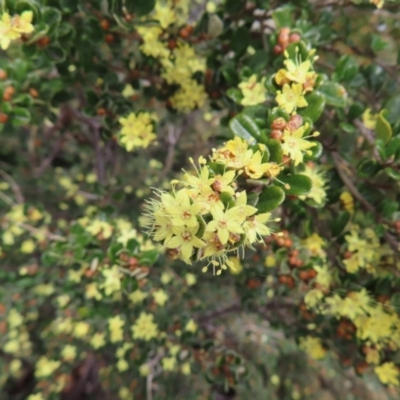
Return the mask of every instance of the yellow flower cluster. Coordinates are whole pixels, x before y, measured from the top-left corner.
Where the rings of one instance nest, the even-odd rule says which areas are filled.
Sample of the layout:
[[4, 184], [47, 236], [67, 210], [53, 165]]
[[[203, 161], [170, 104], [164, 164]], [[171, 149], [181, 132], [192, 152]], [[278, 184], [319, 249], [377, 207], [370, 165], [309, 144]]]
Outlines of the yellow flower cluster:
[[263, 162], [264, 148], [261, 144], [250, 149], [248, 142], [238, 137], [229, 141], [221, 149], [215, 150], [211, 158], [221, 169], [222, 173], [216, 173], [206, 162], [204, 158], [199, 158], [200, 168], [195, 175], [185, 174], [181, 183], [184, 187], [178, 191], [175, 187], [171, 193], [161, 192], [157, 193], [160, 199], [147, 202], [145, 215], [141, 217], [141, 222], [155, 241], [162, 241], [172, 257], [180, 259], [189, 264], [196, 260], [207, 259], [214, 268], [219, 267], [217, 274], [231, 264], [226, 253], [250, 247], [257, 242], [262, 242], [264, 237], [271, 234], [271, 230], [264, 224], [270, 220], [270, 213], [257, 214], [258, 209], [248, 203], [246, 190], [240, 191], [236, 181], [239, 176], [253, 179], [272, 178], [279, 174], [281, 167], [274, 163]]
[[182, 25], [187, 23], [190, 2], [186, 0], [181, 0], [177, 1], [173, 0], [159, 0], [156, 5], [155, 10], [147, 18], [159, 20], [160, 26], [152, 26], [138, 27], [137, 29], [143, 40], [143, 44], [139, 47], [144, 54], [158, 59], [162, 66], [163, 70], [161, 75], [168, 83], [178, 85], [178, 89], [169, 99], [172, 107], [181, 112], [188, 112], [197, 107], [202, 107], [207, 99], [207, 96], [203, 85], [199, 84], [193, 78], [193, 74], [197, 72], [205, 72], [206, 66], [206, 61], [204, 57], [199, 57], [191, 46], [180, 39], [172, 43], [168, 39], [168, 29], [175, 30], [175, 25]]
[[120, 143], [125, 147], [127, 151], [131, 151], [136, 148], [140, 147], [143, 148], [147, 148], [156, 138], [153, 128], [153, 118], [148, 112], [142, 112], [137, 114], [131, 113], [126, 117], [120, 117], [119, 121], [122, 127], [119, 138]]
[[301, 338], [300, 339], [299, 347], [303, 350], [312, 358], [316, 360], [318, 360], [324, 358], [326, 351], [322, 345], [321, 341], [319, 338], [308, 336]]
[[350, 273], [355, 273], [361, 268], [365, 269], [369, 272], [374, 272], [379, 264], [380, 259], [386, 248], [385, 246], [381, 246], [379, 239], [371, 228], [367, 228], [362, 231], [357, 225], [353, 225], [349, 235], [345, 236], [348, 250], [353, 253], [351, 256], [343, 261], [347, 271]]
[[280, 86], [282, 86], [282, 91], [277, 91], [276, 101], [280, 107], [290, 114], [298, 108], [306, 107], [308, 104], [304, 97], [307, 92], [311, 92], [313, 89], [316, 81], [317, 75], [312, 69], [312, 61], [316, 61], [317, 57], [314, 57], [311, 62], [309, 57], [312, 57], [316, 50], [311, 50], [308, 59], [302, 62], [299, 59], [299, 54], [296, 55], [296, 60], [289, 59], [289, 54], [285, 51], [286, 60], [284, 62], [286, 68], [278, 71], [275, 76], [275, 82]]
[[3, 50], [6, 50], [9, 46], [11, 42], [20, 39], [22, 35], [32, 33], [34, 29], [33, 24], [32, 26], [33, 15], [32, 11], [25, 11], [20, 15], [17, 14], [12, 17], [6, 12], [2, 14], [0, 21], [0, 45]]

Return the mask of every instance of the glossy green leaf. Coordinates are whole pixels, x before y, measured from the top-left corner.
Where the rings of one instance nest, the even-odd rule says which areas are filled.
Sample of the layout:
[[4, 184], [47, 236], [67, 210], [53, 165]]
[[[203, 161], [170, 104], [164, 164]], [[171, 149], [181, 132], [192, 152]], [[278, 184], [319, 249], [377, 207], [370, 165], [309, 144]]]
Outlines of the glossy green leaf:
[[284, 27], [291, 27], [293, 23], [293, 16], [292, 18], [293, 9], [292, 7], [287, 5], [279, 8], [275, 9], [272, 14], [272, 17], [278, 29]]
[[138, 16], [143, 16], [150, 13], [154, 8], [156, 3], [156, 0], [129, 0], [124, 2], [125, 7], [127, 8], [128, 12], [134, 14]]
[[243, 99], [243, 95], [240, 89], [236, 88], [231, 88], [227, 90], [226, 94], [229, 98], [235, 102], [235, 103], [240, 104], [241, 100]]
[[386, 145], [385, 150], [386, 155], [388, 158], [394, 156], [397, 158], [396, 155], [399, 154], [400, 156], [400, 136], [395, 136], [397, 137], [393, 137]]
[[260, 194], [257, 206], [259, 213], [263, 213], [270, 212], [277, 208], [285, 199], [285, 193], [280, 187], [276, 186], [266, 186]]
[[287, 195], [294, 195], [296, 196], [305, 195], [311, 190], [312, 186], [312, 181], [308, 176], [300, 174], [294, 174], [290, 175], [284, 176], [279, 176], [280, 181], [285, 185], [283, 187], [281, 183], [276, 183], [281, 185], [283, 189]]
[[314, 122], [318, 120], [322, 113], [325, 107], [326, 102], [325, 100], [325, 96], [317, 91], [310, 94], [305, 97], [308, 104], [308, 106], [302, 109], [298, 109], [298, 114], [304, 117], [308, 117]]
[[353, 56], [349, 55], [343, 55], [339, 60], [336, 65], [335, 72], [335, 78], [339, 81], [349, 82], [356, 76], [359, 70], [359, 66], [356, 60]]
[[31, 119], [31, 115], [29, 111], [25, 108], [14, 108], [11, 115], [11, 121], [13, 126], [15, 127], [22, 126], [29, 123]]
[[231, 48], [235, 53], [236, 57], [239, 57], [244, 54], [248, 47], [250, 43], [250, 30], [244, 26], [237, 28], [232, 34], [231, 39]]
[[260, 136], [260, 129], [250, 116], [242, 113], [237, 115], [230, 121], [229, 126], [232, 132], [236, 135], [246, 140], [252, 140], [252, 138], [258, 139]]
[[333, 237], [337, 237], [338, 236], [342, 233], [350, 219], [350, 213], [346, 211], [342, 211], [339, 215], [335, 215], [332, 221], [331, 226], [331, 232]]
[[375, 161], [369, 158], [366, 158], [359, 163], [357, 167], [357, 171], [360, 176], [364, 178], [369, 178], [375, 175], [381, 168], [379, 164]]
[[66, 57], [66, 53], [65, 50], [58, 45], [54, 44], [51, 44], [44, 49], [45, 54], [49, 61], [56, 63], [60, 63], [64, 61]]
[[323, 147], [321, 143], [316, 141], [314, 141], [315, 145], [309, 149], [305, 155], [303, 160], [306, 162], [307, 161], [315, 160], [319, 159], [322, 154], [323, 150]]
[[138, 261], [140, 265], [145, 265], [150, 266], [154, 265], [157, 260], [159, 256], [159, 252], [156, 250], [145, 251], [141, 256], [140, 254]]
[[394, 124], [400, 121], [400, 112], [399, 114], [400, 106], [400, 94], [397, 95], [392, 97], [384, 104], [384, 109], [386, 109], [388, 113], [385, 116], [385, 117], [389, 123]]
[[345, 107], [347, 104], [347, 93], [344, 87], [338, 83], [332, 82], [325, 82], [320, 86], [319, 91], [325, 98], [326, 104], [331, 105], [337, 107]]
[[283, 150], [281, 144], [281, 142], [275, 139], [273, 139], [267, 138], [264, 143], [268, 149], [270, 154], [269, 161], [270, 162], [274, 162], [278, 164], [282, 163], [283, 157]]
[[375, 129], [377, 138], [383, 141], [385, 144], [389, 142], [392, 136], [392, 128], [390, 124], [387, 119], [388, 112], [386, 109], [382, 109], [378, 115], [378, 116]]

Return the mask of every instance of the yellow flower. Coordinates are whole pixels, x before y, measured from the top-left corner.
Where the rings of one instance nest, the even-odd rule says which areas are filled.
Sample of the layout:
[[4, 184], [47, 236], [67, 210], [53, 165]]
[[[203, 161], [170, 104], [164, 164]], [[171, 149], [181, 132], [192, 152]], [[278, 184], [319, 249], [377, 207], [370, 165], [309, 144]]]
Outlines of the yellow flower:
[[322, 266], [313, 266], [313, 268], [317, 273], [317, 275], [315, 279], [315, 282], [322, 286], [324, 288], [328, 290], [330, 286], [332, 281], [332, 276], [328, 269], [328, 265], [324, 265]]
[[271, 164], [267, 163], [262, 163], [262, 159], [263, 155], [260, 151], [256, 151], [252, 156], [251, 158], [245, 167], [245, 171], [246, 175], [253, 179], [258, 179], [262, 177], [269, 169]]
[[150, 314], [144, 313], [146, 312], [141, 312], [141, 313], [135, 324], [132, 327], [133, 339], [142, 339], [148, 341], [158, 336], [158, 328], [154, 321], [154, 316]]
[[302, 85], [297, 83], [293, 83], [290, 87], [289, 84], [284, 84], [282, 91], [277, 91], [276, 101], [280, 107], [284, 109], [288, 113], [290, 114], [298, 108], [306, 107], [308, 104], [304, 97], [304, 94]]
[[185, 226], [189, 228], [197, 228], [199, 224], [196, 217], [200, 213], [202, 206], [195, 203], [191, 204], [190, 197], [183, 191], [179, 191], [177, 197], [179, 196], [179, 204], [168, 205], [164, 208], [169, 214], [171, 218], [172, 225], [176, 227], [177, 226]]
[[43, 393], [35, 393], [37, 394], [32, 394], [26, 399], [29, 400], [45, 400], [42, 394]]
[[66, 360], [71, 361], [73, 361], [76, 357], [76, 347], [72, 345], [67, 344], [63, 349], [61, 352], [61, 357]]
[[133, 395], [127, 387], [121, 387], [119, 390], [119, 398], [122, 400], [133, 400]]
[[76, 323], [72, 334], [73, 334], [74, 337], [79, 338], [84, 338], [88, 335], [90, 328], [90, 327], [89, 323], [81, 321], [81, 322]]
[[198, 327], [194, 320], [192, 319], [190, 319], [187, 323], [185, 327], [185, 330], [190, 332], [195, 333], [197, 331]]
[[325, 202], [326, 197], [326, 193], [325, 188], [326, 183], [324, 178], [324, 174], [319, 167], [315, 165], [311, 165], [307, 163], [304, 170], [302, 173], [310, 178], [312, 182], [312, 187], [309, 193], [303, 196], [298, 197], [303, 200], [309, 198], [319, 205]]
[[256, 105], [262, 103], [266, 100], [266, 89], [264, 85], [265, 79], [264, 77], [261, 82], [257, 82], [257, 76], [258, 75], [254, 74], [246, 80], [240, 83], [238, 87], [242, 90], [243, 98], [241, 101], [241, 105], [245, 106], [249, 106]]
[[139, 289], [136, 290], [128, 295], [129, 300], [133, 302], [134, 304], [142, 302], [147, 296], [148, 294], [144, 292]]
[[112, 225], [104, 221], [98, 220], [94, 220], [90, 225], [85, 228], [88, 232], [95, 236], [99, 235], [101, 233], [103, 238], [106, 239], [110, 238], [112, 234], [113, 229]]
[[105, 335], [102, 333], [95, 333], [90, 341], [90, 343], [94, 349], [97, 349], [104, 346], [106, 342], [105, 341]]
[[32, 11], [25, 11], [20, 15], [15, 15], [11, 18], [9, 14], [5, 13], [1, 16], [0, 25], [0, 45], [3, 50], [5, 50], [10, 46], [11, 41], [19, 39], [23, 34], [29, 34], [33, 32], [34, 28], [32, 24], [33, 15]]
[[268, 255], [265, 259], [264, 264], [267, 268], [271, 268], [276, 266], [276, 257], [272, 255]]
[[243, 269], [243, 267], [238, 257], [229, 257], [229, 258], [226, 263], [231, 273], [235, 275], [239, 274]]
[[108, 319], [108, 325], [110, 333], [110, 341], [113, 343], [120, 341], [122, 341], [123, 337], [123, 326], [125, 325], [125, 321], [122, 319], [120, 315], [115, 315], [117, 316]]
[[32, 253], [35, 249], [36, 246], [33, 240], [31, 239], [26, 239], [21, 245], [20, 251], [23, 253], [28, 254]]
[[190, 375], [191, 373], [191, 366], [189, 362], [185, 362], [187, 363], [183, 363], [181, 367], [181, 371], [183, 375]]
[[259, 243], [263, 242], [263, 236], [269, 236], [271, 233], [270, 229], [264, 224], [270, 220], [271, 213], [263, 213], [248, 218], [243, 225], [243, 229], [246, 235], [246, 242], [250, 245], [258, 240]]
[[321, 238], [318, 234], [314, 233], [303, 241], [303, 245], [307, 248], [310, 253], [311, 256], [319, 256], [323, 257], [325, 253], [323, 249], [324, 245], [325, 247], [325, 242], [323, 238]]
[[187, 273], [185, 276], [186, 282], [188, 286], [192, 286], [196, 283], [197, 279], [195, 275], [190, 273]]
[[150, 368], [148, 364], [144, 364], [139, 367], [139, 372], [141, 376], [147, 376], [150, 372]]
[[93, 282], [91, 283], [86, 285], [85, 288], [85, 294], [88, 299], [94, 298], [97, 300], [103, 299], [101, 298], [103, 297], [102, 295], [98, 290], [97, 286], [97, 282]]
[[160, 289], [159, 289], [153, 293], [153, 295], [155, 303], [162, 307], [164, 306], [169, 297], [168, 296], [164, 290]]
[[224, 211], [217, 208], [212, 210], [213, 220], [208, 223], [206, 227], [206, 232], [213, 232], [217, 231], [217, 234], [221, 244], [225, 245], [228, 241], [230, 233], [237, 234], [241, 234], [245, 232], [241, 226], [242, 218], [239, 207], [236, 206]]
[[399, 370], [397, 366], [392, 362], [386, 362], [381, 365], [376, 367], [375, 367], [374, 371], [378, 376], [381, 382], [384, 384], [392, 385], [397, 386], [399, 385]]
[[163, 368], [166, 371], [170, 371], [174, 370], [176, 364], [176, 360], [175, 357], [165, 357], [161, 360]]
[[7, 320], [9, 328], [11, 329], [15, 328], [19, 326], [23, 323], [23, 316], [15, 309], [11, 309], [7, 317]]
[[39, 295], [48, 296], [50, 296], [53, 292], [54, 294], [55, 289], [54, 285], [50, 284], [39, 284], [34, 288], [34, 292]]
[[384, 0], [369, 0], [370, 2], [371, 3], [375, 5], [377, 5], [375, 6], [379, 9], [382, 8], [384, 4]]
[[292, 81], [297, 83], [302, 84], [306, 83], [306, 80], [312, 78], [315, 73], [313, 72], [309, 72], [311, 67], [311, 61], [307, 60], [301, 63], [296, 63], [290, 59], [286, 59], [284, 62], [287, 70], [286, 77]]
[[101, 285], [100, 283], [100, 288], [104, 289], [105, 294], [108, 296], [120, 290], [121, 288], [121, 282], [120, 278], [121, 274], [119, 271], [119, 266], [115, 265], [111, 268], [102, 270], [102, 275], [104, 276], [105, 280]]
[[312, 308], [316, 306], [324, 296], [323, 292], [317, 289], [311, 289], [306, 295], [304, 298], [304, 301], [308, 308]]
[[129, 369], [129, 365], [127, 361], [123, 359], [119, 359], [116, 365], [119, 372], [123, 372]]
[[316, 360], [318, 360], [324, 358], [326, 351], [322, 345], [320, 339], [315, 337], [308, 336], [304, 338], [300, 338], [300, 345], [299, 347], [303, 350], [312, 358]]
[[193, 229], [182, 227], [181, 229], [174, 232], [177, 236], [173, 236], [166, 244], [166, 247], [170, 249], [179, 249], [179, 256], [182, 260], [188, 264], [190, 264], [190, 259], [193, 254], [194, 248], [200, 248], [205, 246], [205, 243], [195, 235], [196, 235], [198, 228]]
[[[308, 128], [309, 125], [306, 123], [305, 125], [300, 127], [293, 132], [285, 130], [282, 137], [283, 141], [282, 147], [284, 155], [288, 155], [294, 162], [295, 167], [302, 162], [304, 157], [303, 152], [307, 152], [310, 148], [316, 145], [316, 144], [307, 140], [307, 136], [303, 137], [304, 133]], [[317, 136], [319, 134], [314, 132], [313, 136]]]
[[35, 371], [35, 376], [38, 378], [44, 378], [49, 376], [52, 375], [55, 370], [58, 369], [61, 364], [61, 361], [49, 360], [47, 357], [43, 356], [37, 361]]
[[131, 113], [125, 118], [123, 117], [118, 120], [122, 126], [120, 133], [120, 141], [125, 147], [128, 151], [132, 151], [134, 148], [139, 147], [147, 148], [156, 138], [156, 136], [153, 131], [152, 119], [150, 114], [146, 112], [142, 112], [137, 115]]

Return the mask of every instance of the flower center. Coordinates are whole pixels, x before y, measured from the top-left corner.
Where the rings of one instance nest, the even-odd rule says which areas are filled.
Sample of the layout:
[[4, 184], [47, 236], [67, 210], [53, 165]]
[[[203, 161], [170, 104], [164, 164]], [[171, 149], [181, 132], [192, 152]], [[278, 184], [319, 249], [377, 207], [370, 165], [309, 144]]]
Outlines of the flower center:
[[185, 242], [189, 242], [192, 240], [192, 236], [191, 233], [190, 233], [186, 231], [182, 233], [182, 238]]
[[182, 219], [187, 220], [191, 218], [192, 216], [191, 212], [187, 211], [184, 211], [182, 215]]

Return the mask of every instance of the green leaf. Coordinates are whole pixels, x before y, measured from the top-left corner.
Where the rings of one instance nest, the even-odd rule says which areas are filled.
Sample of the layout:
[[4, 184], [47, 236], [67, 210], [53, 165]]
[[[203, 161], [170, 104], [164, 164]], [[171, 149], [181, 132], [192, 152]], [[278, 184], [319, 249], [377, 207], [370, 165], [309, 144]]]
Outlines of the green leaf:
[[344, 211], [337, 216], [335, 215], [331, 225], [331, 228], [332, 236], [335, 237], [339, 236], [342, 233], [350, 219], [350, 213], [346, 211]]
[[314, 146], [310, 148], [304, 156], [304, 160], [305, 162], [307, 161], [316, 160], [321, 156], [323, 151], [323, 147], [321, 143], [316, 141], [314, 141], [312, 142], [316, 144]]
[[347, 93], [344, 87], [338, 83], [332, 82], [325, 82], [320, 86], [319, 91], [325, 98], [326, 104], [328, 104], [337, 107], [345, 107], [347, 104]]
[[126, 0], [124, 4], [128, 11], [130, 13], [134, 14], [138, 16], [143, 16], [150, 13], [154, 8], [156, 3], [156, 0]]
[[18, 108], [18, 107], [13, 109], [11, 116], [11, 121], [13, 126], [15, 127], [22, 126], [29, 123], [31, 119], [31, 115], [29, 111], [25, 108]]
[[391, 300], [391, 305], [396, 309], [400, 309], [400, 293], [396, 293], [392, 295]]
[[259, 196], [259, 200], [258, 201], [257, 206], [259, 213], [263, 213], [270, 212], [277, 208], [284, 201], [285, 197], [285, 193], [280, 187], [276, 186], [268, 186], [270, 187], [265, 187]]
[[356, 76], [359, 70], [359, 66], [356, 60], [353, 56], [349, 55], [343, 55], [339, 60], [336, 65], [335, 72], [335, 77], [339, 81], [349, 82]]
[[235, 102], [235, 103], [240, 104], [243, 98], [243, 95], [240, 89], [236, 88], [231, 88], [227, 90], [226, 94], [229, 98]]
[[380, 156], [383, 161], [387, 159], [385, 143], [380, 139], [378, 139], [375, 141], [375, 145]]
[[56, 63], [60, 63], [64, 61], [66, 58], [66, 54], [65, 50], [58, 45], [56, 44], [51, 44], [44, 49], [45, 54], [49, 61]]
[[371, 45], [371, 49], [376, 53], [380, 51], [385, 49], [388, 45], [388, 43], [382, 39], [382, 35], [374, 34], [372, 36]]
[[385, 171], [392, 179], [396, 180], [400, 180], [400, 171], [397, 170], [389, 167], [387, 167], [386, 169], [385, 167]]
[[89, 18], [85, 20], [85, 32], [87, 35], [87, 40], [91, 43], [98, 44], [103, 42], [104, 40], [104, 30], [101, 28], [99, 20], [95, 18]]
[[382, 140], [385, 144], [389, 142], [392, 136], [392, 129], [390, 124], [387, 119], [388, 112], [386, 109], [382, 109], [378, 115], [378, 119], [377, 119], [375, 131], [378, 139]]
[[230, 194], [226, 192], [222, 192], [220, 195], [220, 199], [222, 202], [226, 207], [227, 208], [231, 208], [235, 206], [236, 204], [234, 199], [231, 194]]
[[282, 163], [283, 157], [283, 150], [281, 144], [281, 142], [275, 139], [271, 139], [269, 138], [264, 141], [264, 143], [268, 149], [270, 154], [269, 161], [270, 162], [274, 162], [278, 164]]
[[151, 266], [154, 265], [157, 260], [159, 256], [159, 254], [157, 250], [151, 250], [145, 252], [139, 256], [139, 260], [138, 260], [140, 265], [147, 265]]
[[[298, 196], [302, 195], [306, 195], [311, 190], [312, 186], [312, 181], [308, 176], [300, 174], [293, 174], [291, 175], [283, 176], [279, 176], [280, 181], [284, 184], [283, 188], [286, 194]], [[281, 185], [278, 181], [277, 184]]]
[[309, 105], [305, 108], [298, 110], [298, 112], [301, 116], [310, 118], [315, 123], [321, 115], [325, 107], [325, 96], [317, 91], [310, 94], [305, 97], [308, 104]]
[[395, 153], [400, 153], [400, 136], [395, 136], [397, 137], [393, 137], [386, 145], [385, 150], [386, 155], [388, 158], [397, 154]]
[[250, 68], [256, 73], [257, 73], [263, 70], [267, 65], [269, 61], [268, 53], [264, 50], [257, 50], [256, 53], [249, 57], [244, 60], [244, 65], [248, 66]]
[[236, 57], [239, 57], [243, 55], [246, 51], [250, 43], [250, 30], [244, 26], [242, 26], [232, 32], [231, 41], [231, 48], [235, 53]]
[[249, 115], [239, 114], [230, 121], [229, 126], [232, 132], [236, 135], [246, 140], [252, 140], [252, 138], [259, 139], [260, 135], [260, 129], [257, 125]]
[[284, 27], [292, 27], [293, 23], [292, 16], [293, 8], [290, 6], [282, 6], [284, 7], [276, 8], [272, 13], [272, 17], [278, 29]]
[[385, 115], [385, 117], [389, 123], [394, 124], [399, 121], [400, 121], [400, 112], [399, 114], [400, 106], [400, 94], [397, 95], [392, 97], [385, 103], [384, 107], [387, 111], [389, 113]]
[[350, 121], [351, 121], [361, 116], [363, 113], [365, 109], [365, 107], [362, 103], [358, 102], [354, 102], [349, 108], [347, 116]]
[[46, 24], [50, 26], [51, 29], [56, 26], [58, 26], [61, 21], [62, 17], [61, 12], [57, 8], [51, 7], [44, 7], [41, 9], [42, 13], [42, 19]]
[[369, 178], [375, 175], [381, 168], [379, 164], [375, 161], [369, 158], [366, 158], [359, 163], [357, 167], [357, 171], [360, 176], [364, 178]]

